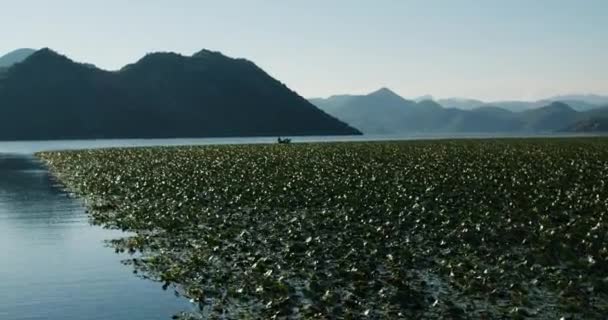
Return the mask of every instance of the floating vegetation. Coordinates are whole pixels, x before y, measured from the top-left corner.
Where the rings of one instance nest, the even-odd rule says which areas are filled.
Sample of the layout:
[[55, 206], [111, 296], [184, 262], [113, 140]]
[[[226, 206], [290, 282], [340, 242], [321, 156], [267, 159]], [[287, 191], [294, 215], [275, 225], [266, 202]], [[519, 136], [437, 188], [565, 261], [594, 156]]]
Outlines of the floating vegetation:
[[404, 318], [570, 318], [603, 319], [608, 313], [608, 187], [608, 139], [531, 139], [527, 140], [497, 140], [270, 145], [144, 148], [44, 153], [38, 154], [70, 189], [90, 200], [91, 213], [95, 223], [134, 232], [135, 236], [111, 241], [116, 250], [134, 253], [128, 262], [140, 276], [161, 282], [164, 289], [174, 290], [200, 307], [200, 313], [175, 316], [186, 318], [301, 318], [305, 319]]

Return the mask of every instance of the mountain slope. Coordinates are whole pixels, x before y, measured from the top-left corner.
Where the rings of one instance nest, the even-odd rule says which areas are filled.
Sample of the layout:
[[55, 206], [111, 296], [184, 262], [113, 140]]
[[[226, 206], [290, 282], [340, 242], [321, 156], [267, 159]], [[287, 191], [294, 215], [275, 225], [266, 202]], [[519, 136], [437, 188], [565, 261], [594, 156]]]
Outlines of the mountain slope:
[[367, 95], [350, 95], [334, 96], [327, 99], [316, 99], [312, 101], [321, 109], [335, 117], [352, 125], [367, 134], [387, 134], [396, 132], [403, 127], [403, 123], [407, 120], [408, 114], [414, 109], [416, 102], [409, 100], [403, 98], [387, 88], [382, 88]]
[[547, 132], [553, 132], [562, 129], [580, 118], [580, 114], [565, 103], [558, 102], [554, 102], [549, 105], [543, 107], [522, 112], [519, 116], [524, 122], [524, 127], [522, 128], [526, 131]]
[[8, 70], [0, 82], [0, 140], [45, 139], [126, 138], [157, 138], [180, 137], [311, 135], [330, 135], [359, 134], [357, 130], [321, 111], [248, 60], [228, 58], [220, 53], [204, 50], [190, 57], [172, 53], [152, 53], [116, 72], [103, 71], [88, 64], [79, 64], [48, 49], [42, 49]]
[[592, 132], [608, 132], [608, 104], [599, 108], [594, 109], [580, 114], [578, 121], [571, 124], [566, 127], [562, 128], [561, 132], [575, 132], [579, 133]]
[[543, 105], [547, 105], [551, 103], [552, 102], [561, 102], [566, 104], [576, 111], [583, 112], [592, 110], [597, 109], [603, 107], [599, 104], [595, 104], [591, 103], [581, 100], [575, 100], [564, 99], [560, 100], [541, 100], [541, 102], [544, 102]]
[[328, 111], [337, 109], [343, 106], [357, 96], [349, 95], [335, 95], [326, 99], [322, 98], [313, 98], [309, 99], [309, 102], [323, 110]]
[[502, 101], [486, 102], [474, 99], [458, 98], [441, 99], [437, 101], [443, 106], [447, 108], [456, 108], [464, 110], [472, 110], [476, 108], [487, 106], [498, 107], [514, 112], [521, 112], [546, 106], [554, 102], [560, 102], [568, 104], [573, 109], [577, 111], [587, 111], [601, 107], [601, 105], [608, 103], [608, 102], [601, 103], [603, 97], [593, 95], [587, 96], [573, 95], [571, 96], [559, 96], [536, 101], [519, 101], [515, 100], [511, 101]]
[[562, 132], [583, 133], [608, 133], [608, 117], [597, 117], [593, 118], [590, 118], [582, 120], [570, 125], [567, 127], [561, 130]]
[[447, 108], [453, 108], [465, 110], [470, 110], [484, 106], [486, 104], [482, 101], [474, 99], [460, 98], [449, 98], [445, 99], [441, 99], [436, 102]]
[[562, 95], [554, 97], [547, 99], [553, 101], [560, 101], [568, 103], [568, 101], [576, 101], [583, 102], [590, 105], [604, 105], [608, 104], [608, 96], [592, 94], [571, 94], [569, 95]]
[[6, 68], [10, 67], [15, 64], [23, 61], [35, 52], [37, 50], [24, 48], [22, 49], [18, 49], [4, 55], [0, 57], [0, 68]]

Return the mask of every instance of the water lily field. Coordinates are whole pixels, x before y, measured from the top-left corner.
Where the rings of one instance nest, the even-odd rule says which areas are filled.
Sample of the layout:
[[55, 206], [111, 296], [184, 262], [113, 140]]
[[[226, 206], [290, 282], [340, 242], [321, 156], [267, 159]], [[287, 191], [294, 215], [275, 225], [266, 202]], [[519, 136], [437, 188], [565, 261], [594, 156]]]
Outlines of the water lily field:
[[361, 319], [526, 319], [605, 319], [608, 309], [608, 138], [562, 138], [558, 139], [514, 139], [208, 146], [186, 147], [154, 147], [37, 153], [69, 190], [85, 199], [94, 223], [131, 232], [128, 237], [108, 241], [115, 250], [133, 254], [124, 263], [131, 265], [136, 275], [159, 282], [159, 289], [171, 290], [198, 305], [199, 312], [178, 314], [177, 319]]

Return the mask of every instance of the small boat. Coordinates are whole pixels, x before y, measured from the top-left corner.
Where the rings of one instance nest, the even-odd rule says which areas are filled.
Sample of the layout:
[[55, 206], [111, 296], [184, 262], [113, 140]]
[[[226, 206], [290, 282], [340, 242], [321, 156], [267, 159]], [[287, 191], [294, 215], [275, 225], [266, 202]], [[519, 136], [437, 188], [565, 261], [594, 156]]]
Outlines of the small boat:
[[279, 136], [277, 142], [280, 144], [289, 144], [291, 143], [291, 139], [287, 138], [283, 139], [280, 137]]

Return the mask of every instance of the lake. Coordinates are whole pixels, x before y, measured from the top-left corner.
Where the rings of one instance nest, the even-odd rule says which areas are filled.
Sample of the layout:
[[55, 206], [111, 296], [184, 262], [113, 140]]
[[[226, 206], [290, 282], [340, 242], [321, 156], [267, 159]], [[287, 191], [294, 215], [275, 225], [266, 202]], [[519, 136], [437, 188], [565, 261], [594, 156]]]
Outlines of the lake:
[[[232, 137], [230, 138], [188, 138], [166, 139], [118, 139], [96, 140], [67, 140], [45, 141], [0, 141], [0, 154], [5, 153], [30, 154], [41, 151], [99, 148], [120, 147], [172, 146], [189, 145], [245, 144], [276, 143], [276, 137]], [[567, 134], [559, 134], [555, 133], [549, 134], [503, 133], [477, 133], [431, 134], [424, 134], [407, 134], [347, 136], [314, 136], [292, 137], [293, 142], [297, 143], [320, 142], [345, 142], [368, 141], [414, 140], [441, 139], [468, 139], [491, 138], [517, 138], [540, 137], [573, 137], [602, 136], [602, 134], [593, 133]]]
[[179, 311], [191, 308], [188, 302], [174, 297], [172, 293], [163, 291], [159, 284], [140, 279], [133, 275], [130, 268], [119, 263], [126, 255], [118, 255], [104, 245], [104, 240], [120, 237], [121, 233], [90, 225], [88, 218], [80, 201], [69, 197], [60, 189], [42, 166], [30, 155], [0, 155], [0, 319], [18, 320], [23, 319], [67, 319], [168, 319]]
[[[175, 313], [193, 308], [190, 303], [173, 295], [171, 291], [163, 291], [160, 284], [138, 278], [131, 272], [131, 268], [123, 265], [119, 262], [128, 256], [115, 254], [113, 250], [105, 246], [103, 241], [124, 236], [121, 232], [90, 225], [89, 220], [81, 201], [68, 196], [34, 157], [33, 152], [48, 150], [165, 145], [189, 145], [255, 143], [272, 143], [276, 138], [224, 138], [216, 139], [113, 140], [78, 141], [14, 142], [0, 142], [0, 319], [21, 320], [43, 319], [47, 320], [98, 319], [169, 319]], [[294, 142], [365, 141], [434, 138], [447, 138], [444, 136], [366, 136], [362, 137], [295, 137]], [[470, 135], [476, 138], [489, 136]]]

